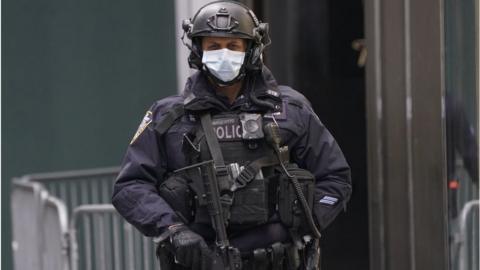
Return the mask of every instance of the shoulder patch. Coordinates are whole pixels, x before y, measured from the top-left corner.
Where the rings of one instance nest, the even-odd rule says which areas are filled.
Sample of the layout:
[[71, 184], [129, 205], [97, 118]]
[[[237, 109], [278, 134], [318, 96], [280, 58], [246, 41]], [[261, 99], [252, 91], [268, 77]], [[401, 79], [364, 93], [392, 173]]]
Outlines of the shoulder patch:
[[135, 134], [130, 143], [131, 144], [138, 138], [145, 129], [152, 121], [152, 113], [151, 111], [147, 111], [144, 117]]

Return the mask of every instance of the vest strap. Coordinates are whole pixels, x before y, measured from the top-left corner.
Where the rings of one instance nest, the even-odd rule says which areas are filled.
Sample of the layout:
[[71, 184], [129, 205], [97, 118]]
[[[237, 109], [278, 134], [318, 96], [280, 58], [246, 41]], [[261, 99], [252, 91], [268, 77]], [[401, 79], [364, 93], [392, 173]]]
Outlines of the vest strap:
[[272, 270], [282, 270], [283, 266], [283, 261], [285, 258], [285, 245], [279, 242], [272, 244], [271, 249], [272, 247], [272, 255], [271, 253], [272, 259]]
[[278, 157], [272, 155], [270, 156], [266, 156], [258, 159], [251, 162], [243, 169], [235, 180], [230, 190], [233, 192], [239, 189], [244, 187], [253, 180], [263, 166], [264, 167], [271, 166], [279, 164]]
[[[230, 182], [230, 177], [226, 168], [220, 146], [216, 135], [213, 128], [212, 121], [210, 113], [206, 113], [201, 116], [201, 122], [202, 126], [210, 153], [214, 162], [215, 173], [217, 177], [219, 183], [219, 187], [227, 186]], [[229, 190], [223, 190], [223, 189], [219, 191], [222, 193], [221, 200], [222, 207], [225, 224], [228, 224], [230, 217], [230, 208], [233, 202], [233, 193]]]
[[173, 124], [178, 118], [182, 117], [185, 113], [183, 104], [179, 105], [177, 105], [167, 112], [163, 120], [160, 122], [155, 126], [155, 130], [161, 135], [163, 135]]
[[253, 252], [253, 256], [255, 267], [255, 269], [267, 269], [269, 260], [268, 261], [267, 255], [267, 251], [264, 249], [255, 249]]

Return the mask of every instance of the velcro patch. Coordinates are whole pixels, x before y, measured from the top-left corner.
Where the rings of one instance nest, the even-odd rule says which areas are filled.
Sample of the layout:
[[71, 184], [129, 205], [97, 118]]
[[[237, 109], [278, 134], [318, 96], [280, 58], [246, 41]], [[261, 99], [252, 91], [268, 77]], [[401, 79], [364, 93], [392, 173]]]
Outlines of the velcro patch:
[[338, 200], [339, 199], [331, 196], [325, 196], [319, 200], [319, 204], [320, 203], [332, 206], [336, 204], [337, 204]]
[[152, 113], [151, 111], [147, 111], [147, 112], [137, 130], [135, 134], [130, 143], [131, 144], [138, 138], [145, 129], [152, 121]]

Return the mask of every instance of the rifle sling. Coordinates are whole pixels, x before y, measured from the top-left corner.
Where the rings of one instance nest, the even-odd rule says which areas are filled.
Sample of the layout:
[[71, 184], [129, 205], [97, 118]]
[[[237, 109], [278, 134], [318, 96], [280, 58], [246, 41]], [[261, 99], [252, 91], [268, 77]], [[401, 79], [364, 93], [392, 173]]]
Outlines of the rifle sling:
[[[214, 167], [219, 186], [225, 186], [225, 183], [229, 184], [231, 182], [229, 174], [225, 165], [222, 152], [216, 135], [213, 128], [212, 121], [210, 113], [206, 113], [201, 116], [201, 122], [202, 126], [210, 153], [214, 162]], [[221, 202], [223, 210], [223, 215], [225, 223], [227, 225], [230, 218], [230, 208], [233, 202], [233, 192], [229, 191], [221, 190]]]

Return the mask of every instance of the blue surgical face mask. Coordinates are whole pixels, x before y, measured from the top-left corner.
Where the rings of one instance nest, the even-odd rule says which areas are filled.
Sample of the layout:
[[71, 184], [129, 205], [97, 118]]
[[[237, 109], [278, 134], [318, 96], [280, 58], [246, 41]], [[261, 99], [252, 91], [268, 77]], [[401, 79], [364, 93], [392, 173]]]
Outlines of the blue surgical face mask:
[[203, 53], [202, 62], [212, 75], [224, 82], [229, 82], [236, 78], [239, 74], [241, 68], [244, 61], [245, 56], [245, 52], [233, 51], [226, 48], [218, 50], [204, 51]]

